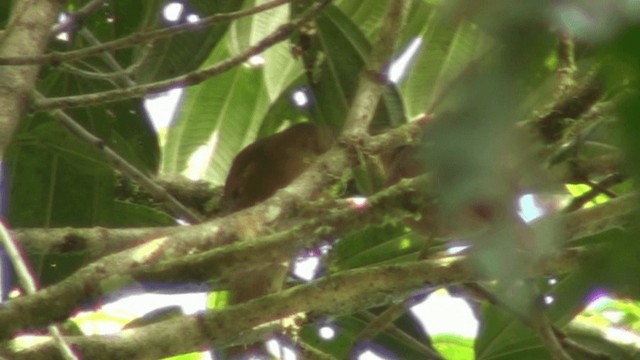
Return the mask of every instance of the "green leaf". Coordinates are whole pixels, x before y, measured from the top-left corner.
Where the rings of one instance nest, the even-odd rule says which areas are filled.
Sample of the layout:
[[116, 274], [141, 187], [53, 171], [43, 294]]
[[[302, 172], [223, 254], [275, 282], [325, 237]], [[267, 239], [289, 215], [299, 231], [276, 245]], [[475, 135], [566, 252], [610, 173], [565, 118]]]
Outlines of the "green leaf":
[[337, 4], [341, 11], [351, 19], [353, 23], [358, 25], [363, 34], [372, 42], [376, 39], [382, 23], [382, 19], [386, 16], [389, 4], [389, 0], [344, 0]]
[[[263, 82], [262, 69], [258, 67], [239, 66], [204, 83], [187, 89], [183, 104], [173, 126], [168, 131], [163, 161], [162, 171], [167, 174], [184, 173], [193, 178], [202, 178], [217, 184], [223, 184], [234, 156], [246, 145], [254, 140], [267, 110], [268, 98]], [[212, 54], [205, 65], [215, 62], [230, 56], [225, 43], [221, 43]], [[200, 158], [193, 157], [196, 151], [200, 151]]]
[[[235, 56], [251, 47], [290, 20], [290, 12], [288, 4], [279, 7], [237, 20], [232, 25], [229, 32], [229, 46], [231, 55]], [[291, 51], [291, 45], [289, 41], [283, 41], [267, 49], [258, 56], [263, 59], [264, 83], [271, 101], [273, 101], [303, 72], [301, 64], [295, 59]], [[261, 5], [271, 1], [265, 0], [246, 0], [245, 8]]]
[[473, 24], [463, 21], [452, 23], [450, 18], [440, 10], [419, 5], [413, 15], [409, 19], [408, 26], [418, 27], [414, 23], [419, 22], [422, 26], [416, 36], [421, 40], [421, 44], [414, 58], [409, 66], [399, 87], [404, 100], [410, 118], [425, 112], [434, 112], [453, 81], [478, 58], [486, 51], [483, 36]]
[[465, 360], [473, 358], [473, 350], [474, 340], [456, 335], [446, 334], [432, 336], [433, 345], [444, 358], [450, 360]]
[[480, 328], [475, 343], [475, 359], [482, 360], [493, 359], [528, 359], [535, 360], [548, 358], [548, 351], [541, 343], [538, 336], [533, 329], [524, 325], [512, 315], [495, 306], [489, 305], [485, 305], [482, 312]]

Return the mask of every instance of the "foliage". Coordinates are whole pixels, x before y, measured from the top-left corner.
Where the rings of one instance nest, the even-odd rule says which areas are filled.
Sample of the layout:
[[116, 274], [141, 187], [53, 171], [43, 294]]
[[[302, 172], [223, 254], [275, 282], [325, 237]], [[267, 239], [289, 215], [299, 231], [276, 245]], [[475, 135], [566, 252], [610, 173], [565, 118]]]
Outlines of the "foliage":
[[[193, 286], [210, 292], [209, 312], [199, 316], [178, 314], [133, 326], [133, 343], [102, 347], [106, 338], [66, 337], [80, 358], [159, 358], [250, 343], [276, 332], [304, 358], [334, 359], [355, 358], [365, 349], [378, 349], [390, 359], [532, 359], [632, 359], [638, 348], [613, 342], [601, 333], [615, 327], [638, 334], [640, 246], [637, 242], [635, 178], [640, 174], [640, 101], [638, 97], [640, 13], [636, 2], [619, 0], [550, 2], [383, 0], [311, 0], [179, 1], [182, 11], [173, 22], [162, 16], [168, 2], [68, 0], [50, 16], [52, 27], [61, 11], [70, 19], [57, 33], [25, 27], [20, 17], [39, 4], [18, 0], [0, 5], [0, 97], [16, 92], [29, 99], [26, 110], [15, 101], [18, 124], [13, 132], [10, 115], [0, 112], [0, 133], [12, 135], [7, 148], [0, 139], [3, 215], [42, 290], [6, 300], [0, 308], [0, 357], [43, 359], [63, 357], [52, 340], [17, 351], [9, 340], [18, 332], [68, 321], [75, 311], [104, 302], [135, 287], [175, 293]], [[330, 130], [333, 146], [287, 188], [259, 205], [231, 214], [220, 197], [235, 156], [248, 145], [304, 121]], [[480, 324], [476, 339], [425, 333], [407, 309], [440, 287], [460, 294], [473, 308]], [[230, 282], [297, 257], [321, 257], [321, 269], [310, 284], [290, 275], [284, 290], [238, 305], [226, 298]], [[144, 110], [144, 100], [182, 86], [184, 90], [170, 126], [156, 131]], [[415, 150], [410, 161], [422, 176], [392, 182], [395, 150], [408, 146]], [[543, 217], [527, 224], [517, 216], [519, 198], [532, 193]], [[390, 82], [387, 67], [412, 45], [418, 44], [400, 79]], [[12, 37], [23, 32], [47, 40], [46, 48], [12, 46]], [[604, 293], [620, 300], [599, 311], [579, 315], [590, 300]], [[338, 332], [334, 339], [323, 339], [317, 330], [328, 323]], [[38, 79], [20, 78], [20, 71], [39, 66]], [[15, 253], [2, 259], [4, 270], [21, 261]], [[613, 308], [621, 320], [609, 322], [602, 314]], [[467, 249], [455, 255], [447, 250], [462, 243]], [[368, 196], [369, 204], [360, 206], [353, 197]], [[163, 341], [171, 332], [177, 334], [172, 346]], [[296, 104], [294, 97], [303, 94], [308, 103]], [[585, 317], [598, 328], [584, 330]], [[3, 286], [27, 286], [5, 280]], [[273, 323], [293, 319], [293, 326]], [[265, 170], [263, 178], [278, 175]]]

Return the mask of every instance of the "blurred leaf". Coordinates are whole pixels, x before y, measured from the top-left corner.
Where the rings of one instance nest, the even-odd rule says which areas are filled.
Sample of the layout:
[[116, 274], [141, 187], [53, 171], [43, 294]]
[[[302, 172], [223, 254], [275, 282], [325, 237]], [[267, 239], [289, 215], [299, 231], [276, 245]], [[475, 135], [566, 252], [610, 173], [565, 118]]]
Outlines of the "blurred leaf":
[[382, 263], [390, 260], [397, 259], [409, 254], [416, 254], [423, 246], [426, 240], [422, 237], [412, 233], [408, 233], [403, 235], [390, 238], [386, 241], [376, 246], [372, 246], [356, 255], [342, 261], [338, 264], [342, 268], [353, 268]]
[[12, 147], [7, 157], [10, 188], [10, 201], [9, 220], [13, 226], [22, 227], [85, 226], [98, 225], [103, 217], [113, 199], [114, 178], [109, 169], [90, 160], [85, 164], [92, 164], [91, 167], [79, 167], [78, 161], [84, 159], [72, 150], [66, 153], [64, 148], [55, 149], [55, 152], [66, 154], [67, 159], [36, 143]]
[[581, 260], [581, 270], [585, 272], [585, 275], [594, 285], [616, 293], [621, 296], [631, 296], [635, 298], [640, 298], [640, 285], [636, 280], [636, 274], [640, 273], [640, 264], [638, 260], [640, 257], [640, 245], [636, 239], [636, 233], [628, 233], [620, 231], [610, 231], [601, 235], [602, 237], [606, 237], [606, 244], [598, 248], [589, 254]]
[[[572, 320], [582, 310], [589, 300], [599, 293], [611, 292], [627, 295], [631, 292], [634, 296], [638, 296], [635, 287], [636, 282], [631, 279], [638, 272], [637, 261], [630, 261], [638, 258], [635, 251], [624, 255], [621, 253], [629, 250], [629, 245], [626, 233], [615, 231], [596, 236], [601, 239], [593, 239], [583, 243], [588, 244], [602, 244], [603, 240], [608, 243], [602, 250], [585, 259], [581, 268], [556, 280], [557, 284], [544, 293], [553, 300], [548, 307], [548, 314], [553, 323], [562, 328]], [[538, 356], [545, 358], [544, 354], [547, 350], [543, 348], [535, 331], [525, 325], [517, 318], [494, 306], [485, 306], [483, 310], [482, 325], [476, 340], [476, 355], [478, 359], [500, 359], [523, 358], [532, 359]], [[610, 253], [618, 245], [622, 246], [616, 252]], [[628, 249], [623, 252], [622, 248]]]
[[[617, 343], [613, 340], [607, 338], [602, 330], [603, 329], [594, 329], [582, 328], [578, 326], [571, 326], [565, 333], [574, 341], [593, 352], [605, 355], [607, 359], [624, 360], [639, 359], [639, 352], [637, 347], [631, 344], [625, 344], [621, 342]], [[568, 352], [577, 359], [585, 356], [584, 354], [573, 350]]]

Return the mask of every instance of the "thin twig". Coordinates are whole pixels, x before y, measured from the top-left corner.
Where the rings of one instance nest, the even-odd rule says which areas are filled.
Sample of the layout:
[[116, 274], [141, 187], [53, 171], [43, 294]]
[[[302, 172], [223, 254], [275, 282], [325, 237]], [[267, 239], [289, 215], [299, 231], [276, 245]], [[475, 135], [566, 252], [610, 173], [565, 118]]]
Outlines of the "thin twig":
[[565, 212], [572, 212], [581, 208], [600, 194], [604, 194], [612, 198], [618, 197], [616, 195], [610, 192], [609, 188], [622, 182], [627, 178], [617, 173], [608, 176], [604, 179], [597, 183], [589, 183], [591, 189], [583, 194], [574, 198], [563, 210]]
[[542, 341], [554, 360], [572, 360], [572, 358], [563, 347], [563, 344], [557, 336], [553, 329], [553, 325], [549, 319], [541, 304], [535, 301], [534, 300], [530, 310], [530, 324], [538, 333]]
[[69, 32], [73, 30], [80, 28], [86, 19], [97, 11], [98, 11], [101, 6], [105, 4], [106, 0], [91, 0], [81, 8], [77, 11], [67, 14], [67, 18], [64, 21], [57, 24], [51, 29], [52, 36], [55, 36], [63, 32]]
[[[117, 79], [122, 87], [129, 87], [137, 85], [131, 78], [128, 74], [124, 74], [124, 70], [112, 54], [108, 51], [103, 51], [100, 55], [105, 63], [113, 70], [120, 73], [123, 73], [123, 75]], [[100, 44], [100, 42], [95, 36], [92, 32], [85, 28], [83, 28], [78, 32], [84, 39], [93, 44]]]
[[[147, 191], [153, 196], [165, 203], [169, 209], [177, 215], [192, 223], [198, 223], [202, 221], [201, 217], [183, 205], [171, 195], [162, 187], [127, 161], [105, 144], [105, 142], [88, 131], [62, 110], [51, 110], [52, 117], [78, 138], [92, 145], [102, 153], [114, 167], [133, 180], [137, 182]], [[35, 92], [35, 98], [42, 97], [39, 93]]]
[[169, 37], [180, 33], [202, 29], [222, 22], [226, 22], [234, 20], [259, 13], [289, 2], [291, 0], [276, 0], [244, 10], [208, 16], [195, 23], [186, 23], [172, 26], [167, 28], [152, 30], [145, 32], [140, 32], [99, 45], [78, 50], [60, 53], [61, 52], [52, 52], [44, 55], [26, 56], [0, 57], [0, 65], [17, 65], [40, 64], [54, 63], [73, 60], [97, 54], [105, 51], [109, 51], [150, 41]]
[[125, 89], [119, 89], [90, 94], [46, 99], [36, 99], [33, 103], [33, 109], [37, 111], [83, 106], [100, 103], [112, 102], [129, 98], [140, 97], [152, 92], [162, 92], [173, 88], [199, 84], [207, 79], [225, 72], [241, 64], [253, 56], [258, 54], [277, 43], [285, 40], [301, 25], [307, 22], [317, 15], [332, 0], [322, 0], [314, 5], [304, 16], [282, 25], [273, 32], [245, 51], [235, 56], [222, 61], [209, 67], [166, 80], [148, 84], [140, 85]]
[[112, 82], [116, 79], [126, 77], [130, 78], [131, 75], [139, 69], [150, 52], [152, 46], [144, 46], [142, 50], [142, 55], [137, 58], [135, 62], [126, 68], [121, 70], [115, 70], [112, 72], [107, 73], [94, 71], [85, 70], [77, 67], [65, 62], [61, 64], [61, 67], [68, 72], [88, 79], [103, 80]]
[[[35, 294], [38, 290], [38, 286], [36, 281], [32, 275], [34, 272], [30, 271], [28, 263], [21, 253], [18, 245], [11, 235], [4, 222], [0, 219], [0, 238], [3, 246], [12, 264], [18, 278], [20, 284], [27, 294]], [[57, 325], [50, 325], [48, 329], [59, 351], [65, 360], [79, 360], [76, 356], [71, 348], [62, 335]]]

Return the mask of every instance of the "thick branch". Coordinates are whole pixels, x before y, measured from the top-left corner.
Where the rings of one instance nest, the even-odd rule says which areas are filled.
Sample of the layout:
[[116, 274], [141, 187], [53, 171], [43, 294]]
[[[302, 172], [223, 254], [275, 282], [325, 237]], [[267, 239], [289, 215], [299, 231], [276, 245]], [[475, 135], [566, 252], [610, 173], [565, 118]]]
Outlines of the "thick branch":
[[[47, 0], [39, 1], [37, 6], [30, 1], [24, 0], [14, 3], [14, 12], [0, 42], [0, 57], [13, 56], [31, 56], [43, 53], [49, 40], [50, 28], [55, 23], [60, 10], [61, 1], [53, 0]], [[30, 91], [34, 88], [40, 66], [33, 66], [16, 67], [4, 66], [0, 68], [0, 160], [2, 159], [4, 152], [10, 141], [18, 122], [23, 116], [29, 100]]]
[[[194, 316], [186, 316], [131, 330], [121, 337], [98, 336], [69, 339], [86, 358], [97, 359], [127, 358], [158, 358], [187, 352], [199, 349], [204, 345], [224, 346], [231, 342], [243, 331], [267, 322], [281, 319], [302, 312], [307, 312], [313, 315], [339, 315], [387, 304], [405, 297], [412, 292], [426, 285], [453, 284], [473, 280], [476, 276], [468, 259], [463, 257], [452, 257], [436, 261], [430, 260], [346, 271], [307, 285], [298, 286], [282, 292], [260, 298], [241, 305], [232, 306], [226, 309]], [[563, 272], [575, 263], [577, 252], [568, 251], [537, 269], [540, 274]], [[20, 355], [15, 359], [58, 359], [49, 344]]]

